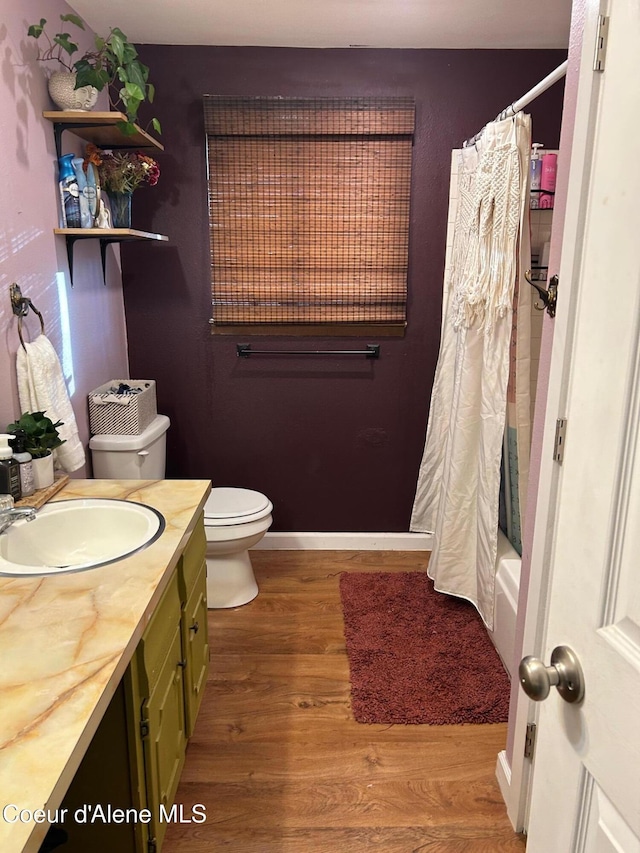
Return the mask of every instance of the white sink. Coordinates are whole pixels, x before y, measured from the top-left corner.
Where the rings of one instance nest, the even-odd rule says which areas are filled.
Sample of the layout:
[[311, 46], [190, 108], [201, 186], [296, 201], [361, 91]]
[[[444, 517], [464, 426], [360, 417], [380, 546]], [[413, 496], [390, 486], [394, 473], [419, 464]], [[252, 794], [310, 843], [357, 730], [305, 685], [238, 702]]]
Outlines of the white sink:
[[84, 570], [101, 566], [124, 558], [149, 545], [161, 535], [165, 526], [164, 516], [150, 506], [124, 500], [110, 499], [75, 499], [53, 502], [38, 510], [34, 521], [20, 520], [12, 524], [0, 537], [0, 575], [43, 575]]

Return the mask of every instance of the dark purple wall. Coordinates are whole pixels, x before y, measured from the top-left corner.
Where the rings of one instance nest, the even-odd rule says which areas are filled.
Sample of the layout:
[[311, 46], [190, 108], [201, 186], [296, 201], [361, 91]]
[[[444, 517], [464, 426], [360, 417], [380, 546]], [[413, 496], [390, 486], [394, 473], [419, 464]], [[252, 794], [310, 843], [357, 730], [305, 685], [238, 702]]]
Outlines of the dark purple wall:
[[[567, 58], [563, 51], [443, 51], [352, 49], [338, 50], [141, 46], [141, 57], [149, 66], [158, 95], [150, 111], [162, 121], [164, 152], [158, 156], [162, 172], [158, 187], [138, 190], [134, 197], [133, 226], [169, 235], [168, 245], [128, 244], [121, 250], [132, 378], [156, 378], [159, 410], [172, 418], [168, 439], [168, 477], [211, 478], [214, 484], [248, 487], [264, 492], [274, 502], [274, 530], [309, 531], [407, 531], [424, 440], [431, 387], [438, 353], [451, 151]], [[205, 140], [202, 101], [204, 93], [243, 96], [413, 96], [417, 104], [410, 245], [408, 325], [404, 339], [381, 339], [380, 361], [348, 358], [265, 357], [244, 360], [236, 356], [236, 342], [249, 341], [257, 348], [362, 348], [369, 338], [276, 338], [211, 336]], [[549, 147], [558, 147], [563, 84], [557, 84], [532, 105], [534, 138]]]

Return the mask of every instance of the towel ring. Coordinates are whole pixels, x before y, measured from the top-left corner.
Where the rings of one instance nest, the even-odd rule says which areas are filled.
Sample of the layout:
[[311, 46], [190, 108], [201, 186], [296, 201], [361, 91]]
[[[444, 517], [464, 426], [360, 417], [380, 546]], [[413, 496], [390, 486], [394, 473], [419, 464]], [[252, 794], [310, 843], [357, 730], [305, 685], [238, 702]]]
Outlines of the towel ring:
[[12, 309], [13, 313], [18, 317], [18, 334], [22, 348], [26, 350], [22, 332], [22, 326], [23, 318], [28, 315], [30, 309], [39, 317], [41, 329], [41, 334], [45, 334], [45, 327], [42, 315], [29, 298], [23, 297], [20, 288], [17, 283], [13, 283], [10, 287], [10, 294]]

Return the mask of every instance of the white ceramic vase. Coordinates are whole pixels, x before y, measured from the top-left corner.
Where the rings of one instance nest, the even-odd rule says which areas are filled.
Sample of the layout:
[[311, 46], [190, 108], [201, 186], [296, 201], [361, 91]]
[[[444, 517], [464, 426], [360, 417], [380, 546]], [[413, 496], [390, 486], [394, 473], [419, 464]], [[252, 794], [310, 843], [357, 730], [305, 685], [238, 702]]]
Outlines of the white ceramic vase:
[[59, 109], [67, 111], [89, 111], [95, 106], [98, 95], [98, 90], [91, 86], [85, 86], [75, 90], [76, 72], [58, 71], [51, 74], [48, 81], [49, 96]]
[[36, 458], [32, 458], [32, 463], [34, 478], [34, 483], [36, 490], [47, 488], [53, 484], [54, 480], [53, 454], [50, 452], [48, 456]]

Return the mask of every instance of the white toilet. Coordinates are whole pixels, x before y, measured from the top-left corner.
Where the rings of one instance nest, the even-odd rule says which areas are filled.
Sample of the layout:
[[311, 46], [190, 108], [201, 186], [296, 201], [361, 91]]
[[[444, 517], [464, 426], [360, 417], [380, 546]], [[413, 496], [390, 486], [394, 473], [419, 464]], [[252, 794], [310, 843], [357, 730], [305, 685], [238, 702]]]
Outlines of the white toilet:
[[[208, 607], [212, 609], [231, 608], [245, 604], [254, 599], [259, 592], [247, 550], [260, 541], [272, 523], [272, 505], [268, 498], [259, 492], [241, 488], [217, 487], [212, 489], [205, 505], [204, 520], [207, 543], [207, 591]], [[166, 432], [170, 424], [169, 418], [158, 414], [153, 422], [139, 435], [95, 435], [90, 440], [94, 477], [101, 479], [163, 479], [165, 475], [166, 451]]]
[[248, 603], [258, 595], [258, 589], [248, 551], [262, 539], [272, 523], [272, 504], [266, 496], [259, 492], [242, 488], [216, 487], [211, 492], [205, 504], [204, 515], [205, 532], [207, 541], [206, 561], [207, 565], [207, 600], [209, 609], [230, 608]]

